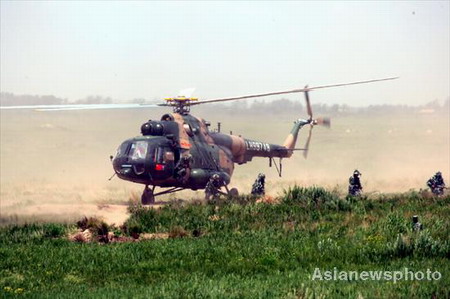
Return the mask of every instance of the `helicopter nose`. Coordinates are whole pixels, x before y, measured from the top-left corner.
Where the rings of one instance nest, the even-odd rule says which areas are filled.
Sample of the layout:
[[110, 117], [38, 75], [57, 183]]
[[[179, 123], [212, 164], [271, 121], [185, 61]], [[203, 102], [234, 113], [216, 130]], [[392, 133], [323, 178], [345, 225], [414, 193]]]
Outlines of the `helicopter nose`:
[[119, 159], [115, 159], [114, 161], [113, 159], [113, 167], [116, 173], [119, 174], [123, 175], [127, 175], [131, 174], [132, 170], [132, 165], [128, 164], [122, 164], [123, 161], [119, 161]]
[[145, 171], [146, 167], [144, 163], [140, 163], [130, 162], [125, 158], [116, 158], [111, 162], [113, 162], [113, 166], [114, 170], [119, 176], [123, 178], [127, 178], [131, 179], [145, 175]]
[[132, 169], [132, 165], [128, 163], [127, 162], [125, 157], [121, 156], [119, 157], [117, 156], [112, 159], [113, 170], [118, 174], [125, 175], [126, 175], [130, 173]]
[[125, 165], [126, 166], [122, 165], [121, 170], [120, 168], [119, 173], [126, 176], [127, 175], [131, 174], [132, 172], [132, 170], [131, 166]]

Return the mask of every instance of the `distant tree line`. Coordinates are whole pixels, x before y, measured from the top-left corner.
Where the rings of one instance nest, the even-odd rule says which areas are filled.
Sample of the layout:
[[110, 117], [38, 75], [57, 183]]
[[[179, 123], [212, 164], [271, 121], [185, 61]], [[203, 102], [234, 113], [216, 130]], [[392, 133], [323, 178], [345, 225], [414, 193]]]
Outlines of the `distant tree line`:
[[[212, 104], [195, 107], [196, 111], [203, 112], [208, 112], [221, 111], [222, 113], [243, 114], [250, 113], [260, 115], [268, 114], [273, 115], [306, 114], [305, 105], [299, 101], [292, 101], [285, 98], [271, 101], [257, 100], [249, 102], [242, 101], [238, 101], [225, 104]], [[428, 113], [449, 113], [450, 109], [449, 103], [450, 97], [441, 105], [438, 100], [431, 101], [424, 105], [419, 106], [397, 105], [371, 105], [363, 107], [353, 107], [345, 104], [341, 105], [335, 104], [331, 105], [325, 104], [311, 104], [315, 115], [341, 115], [357, 113], [364, 114], [384, 114], [415, 113], [419, 112]], [[16, 95], [12, 93], [4, 92], [0, 92], [0, 106], [39, 105], [80, 104], [108, 104], [116, 102], [111, 97], [95, 96], [90, 96], [74, 101], [70, 101], [65, 98], [59, 98], [52, 95], [46, 95], [42, 96], [34, 95]], [[160, 103], [156, 100], [149, 101], [142, 98], [137, 98], [129, 102], [134, 103]]]
[[67, 98], [59, 98], [52, 95], [45, 95], [41, 96], [37, 95], [16, 95], [12, 93], [4, 92], [0, 92], [0, 106], [9, 106], [32, 105], [51, 105], [74, 104], [109, 104], [114, 102], [110, 97], [94, 96], [88, 96], [85, 98], [74, 101], [69, 102]]
[[14, 95], [13, 93], [1, 92], [0, 97], [0, 106], [8, 106], [31, 105], [50, 105], [67, 104], [68, 100], [64, 98], [58, 98], [52, 95], [36, 96], [38, 95]]

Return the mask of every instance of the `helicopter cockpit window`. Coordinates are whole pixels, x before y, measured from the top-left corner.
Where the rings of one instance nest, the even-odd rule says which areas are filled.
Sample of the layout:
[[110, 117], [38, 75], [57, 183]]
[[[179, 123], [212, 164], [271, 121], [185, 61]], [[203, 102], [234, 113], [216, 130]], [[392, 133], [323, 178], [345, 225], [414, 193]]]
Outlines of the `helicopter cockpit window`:
[[132, 144], [131, 147], [129, 156], [130, 156], [132, 160], [140, 160], [145, 159], [147, 154], [148, 144], [146, 141], [137, 141]]
[[120, 157], [121, 156], [126, 155], [126, 153], [130, 145], [130, 143], [129, 142], [125, 142], [121, 144], [117, 149], [116, 153], [116, 157]]

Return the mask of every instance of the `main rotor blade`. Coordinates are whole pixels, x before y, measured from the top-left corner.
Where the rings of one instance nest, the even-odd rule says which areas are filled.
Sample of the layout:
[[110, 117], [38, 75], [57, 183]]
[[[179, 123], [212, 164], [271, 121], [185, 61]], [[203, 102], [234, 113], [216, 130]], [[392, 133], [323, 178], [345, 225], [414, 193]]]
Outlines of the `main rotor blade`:
[[0, 109], [4, 110], [23, 109], [33, 109], [37, 111], [63, 111], [84, 110], [107, 109], [119, 109], [142, 108], [154, 108], [159, 106], [152, 104], [135, 104], [129, 103], [131, 104], [78, 104], [56, 105], [35, 105], [13, 106], [0, 106]]
[[391, 78], [376, 79], [370, 80], [345, 83], [329, 85], [318, 86], [299, 89], [296, 89], [285, 91], [272, 92], [259, 94], [240, 96], [235, 97], [223, 98], [205, 100], [197, 102], [190, 103], [191, 106], [196, 105], [208, 103], [221, 102], [236, 100], [244, 99], [261, 97], [277, 95], [293, 93], [297, 93], [319, 89], [344, 86], [369, 83], [382, 81], [393, 80], [400, 77], [389, 77]]

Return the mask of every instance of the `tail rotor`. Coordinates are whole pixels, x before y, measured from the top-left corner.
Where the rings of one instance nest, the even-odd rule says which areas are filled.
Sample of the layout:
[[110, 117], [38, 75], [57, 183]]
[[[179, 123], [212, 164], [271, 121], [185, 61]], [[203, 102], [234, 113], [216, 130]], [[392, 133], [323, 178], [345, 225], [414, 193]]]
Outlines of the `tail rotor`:
[[329, 117], [320, 117], [314, 120], [313, 121], [313, 125], [321, 125], [327, 128], [330, 128], [331, 124], [331, 121]]
[[306, 159], [308, 155], [309, 147], [312, 136], [312, 131], [315, 125], [320, 125], [330, 129], [331, 124], [331, 121], [329, 117], [321, 117], [314, 119], [310, 102], [308, 85], [306, 85], [304, 89], [305, 90], [304, 94], [305, 94], [306, 107], [307, 113], [309, 117], [308, 121], [310, 126], [308, 137], [305, 144], [303, 154], [304, 158]]

